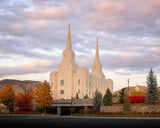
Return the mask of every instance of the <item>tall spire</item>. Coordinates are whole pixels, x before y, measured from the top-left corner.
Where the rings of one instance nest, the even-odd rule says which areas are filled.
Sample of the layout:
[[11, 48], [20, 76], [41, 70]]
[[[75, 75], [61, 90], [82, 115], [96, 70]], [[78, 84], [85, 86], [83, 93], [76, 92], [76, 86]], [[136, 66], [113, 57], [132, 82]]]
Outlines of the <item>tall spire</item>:
[[98, 36], [97, 38], [97, 42], [96, 51], [95, 58], [95, 62], [100, 62], [99, 59], [99, 55], [98, 42]]
[[70, 25], [69, 23], [68, 29], [68, 33], [67, 40], [66, 49], [72, 50], [71, 38], [70, 29]]

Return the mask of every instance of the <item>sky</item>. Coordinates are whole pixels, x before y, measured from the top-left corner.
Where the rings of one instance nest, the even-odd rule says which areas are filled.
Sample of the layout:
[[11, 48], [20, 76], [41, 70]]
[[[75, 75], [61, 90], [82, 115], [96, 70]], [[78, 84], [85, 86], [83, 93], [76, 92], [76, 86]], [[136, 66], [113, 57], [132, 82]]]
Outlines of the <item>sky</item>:
[[151, 67], [156, 75], [159, 86], [160, 84], [160, 0], [0, 0], [0, 79], [9, 79], [49, 81], [49, 72], [58, 70], [58, 65], [62, 59], [62, 53], [65, 48], [67, 39], [68, 25], [71, 24], [71, 31], [72, 47], [75, 53], [76, 63], [80, 66], [87, 67], [91, 72], [92, 64], [94, 60], [96, 45], [96, 37], [99, 37], [99, 50], [100, 58], [105, 76], [113, 80], [114, 84], [114, 91], [126, 87], [128, 83], [128, 78], [130, 81], [129, 86], [142, 85], [146, 86], [146, 78]]

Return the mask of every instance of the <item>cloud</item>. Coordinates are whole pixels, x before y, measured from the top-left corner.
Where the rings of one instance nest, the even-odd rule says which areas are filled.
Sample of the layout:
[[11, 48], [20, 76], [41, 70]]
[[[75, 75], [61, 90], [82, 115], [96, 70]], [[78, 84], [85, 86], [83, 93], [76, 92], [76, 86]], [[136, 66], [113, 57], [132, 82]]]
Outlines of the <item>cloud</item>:
[[41, 73], [45, 72], [50, 71], [56, 67], [55, 65], [57, 65], [57, 62], [56, 61], [52, 61], [44, 59], [43, 60], [39, 60], [31, 63], [27, 63], [22, 65], [13, 66], [3, 67], [1, 65], [0, 70], [0, 76], [2, 77], [6, 75], [13, 75], [22, 74], [37, 73]]
[[51, 23], [49, 21], [45, 20], [37, 20], [39, 21], [34, 21], [30, 23], [30, 27], [33, 29], [41, 29], [46, 27]]
[[58, 18], [63, 19], [65, 19], [67, 16], [68, 8], [66, 7], [52, 6], [51, 7], [41, 8], [43, 9], [38, 9], [30, 11], [26, 14], [28, 18], [39, 19], [49, 19], [56, 18], [60, 19]]
[[155, 21], [160, 18], [160, 5], [160, 1], [159, 0], [155, 1], [135, 0], [136, 1], [124, 0], [118, 0], [120, 1], [112, 0], [114, 1], [106, 0], [99, 0], [101, 1], [96, 1], [91, 5], [95, 7], [86, 15], [85, 20], [89, 23], [90, 27], [91, 30], [100, 31], [105, 31], [119, 35], [126, 36], [148, 36], [152, 37], [155, 36], [157, 37], [160, 32], [160, 30], [155, 26], [157, 26]]
[[[58, 60], [62, 57], [62, 53], [66, 45], [68, 26], [68, 24], [71, 24], [71, 32], [73, 49], [76, 54], [76, 61], [79, 66], [83, 66], [91, 69], [94, 59], [96, 44], [96, 37], [99, 36], [99, 49], [101, 62], [105, 70], [113, 71], [117, 70], [116, 74], [126, 71], [124, 74], [137, 73], [143, 73], [151, 67], [159, 69], [160, 51], [159, 47], [160, 37], [159, 39], [160, 31], [160, 0], [153, 1], [139, 0], [129, 1], [131, 0], [98, 0], [100, 1], [92, 0], [80, 0], [76, 1], [72, 0], [70, 1], [62, 0], [56, 1], [46, 0], [16, 1], [9, 0], [1, 2], [0, 11], [0, 58], [15, 58], [12, 56], [18, 56], [26, 58], [48, 60]], [[36, 62], [32, 65], [19, 65], [16, 67], [8, 67], [4, 72], [6, 75], [8, 69], [9, 74], [20, 73], [39, 72], [43, 72], [49, 70], [49, 68], [36, 68], [35, 64], [39, 65]], [[29, 69], [27, 72], [27, 66]]]

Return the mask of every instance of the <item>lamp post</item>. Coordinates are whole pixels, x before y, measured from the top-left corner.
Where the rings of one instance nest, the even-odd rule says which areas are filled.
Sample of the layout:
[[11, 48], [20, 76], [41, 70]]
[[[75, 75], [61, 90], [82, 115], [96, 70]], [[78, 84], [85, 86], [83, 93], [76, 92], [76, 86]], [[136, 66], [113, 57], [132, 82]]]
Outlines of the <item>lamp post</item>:
[[129, 78], [128, 80], [128, 97], [129, 95]]

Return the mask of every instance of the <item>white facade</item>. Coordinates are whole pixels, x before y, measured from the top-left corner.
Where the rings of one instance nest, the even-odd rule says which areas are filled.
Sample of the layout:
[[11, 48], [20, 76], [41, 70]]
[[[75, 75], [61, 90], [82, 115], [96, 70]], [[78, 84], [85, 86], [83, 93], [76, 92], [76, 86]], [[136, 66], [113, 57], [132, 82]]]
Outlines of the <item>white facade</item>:
[[105, 76], [102, 71], [102, 66], [99, 59], [98, 41], [98, 37], [97, 40], [97, 45], [96, 49], [95, 60], [93, 63], [92, 68], [92, 72], [88, 72], [90, 71], [86, 68], [84, 67], [78, 67], [78, 66], [75, 62], [75, 54], [73, 50], [72, 49], [71, 37], [70, 30], [70, 26], [69, 24], [68, 32], [66, 48], [63, 52], [63, 58], [59, 65], [58, 66], [58, 71], [54, 71], [50, 73], [50, 84], [53, 94], [53, 98], [56, 99], [69, 99], [72, 97], [76, 97], [77, 92], [78, 93], [78, 97], [81, 98], [88, 94], [89, 98], [92, 98], [94, 93], [96, 90], [96, 89], [102, 93], [104, 95], [107, 89], [108, 87], [112, 93], [113, 91], [113, 81], [110, 79], [105, 79]]

